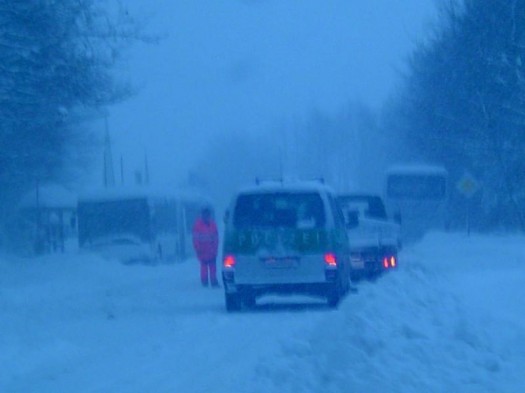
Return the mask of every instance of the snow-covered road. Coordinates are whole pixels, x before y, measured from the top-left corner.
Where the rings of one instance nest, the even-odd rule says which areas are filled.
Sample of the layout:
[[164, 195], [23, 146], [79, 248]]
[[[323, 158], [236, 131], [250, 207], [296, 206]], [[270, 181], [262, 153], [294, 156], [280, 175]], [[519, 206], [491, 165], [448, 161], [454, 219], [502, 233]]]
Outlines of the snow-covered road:
[[295, 312], [287, 308], [263, 306], [251, 313], [229, 315], [225, 312], [222, 290], [200, 287], [196, 260], [169, 266], [127, 266], [86, 256], [55, 257], [34, 260], [3, 261], [0, 268], [1, 295], [0, 306], [0, 392], [176, 392], [237, 391], [243, 383], [249, 392], [250, 378], [261, 359], [273, 356], [289, 338], [303, 335], [329, 312], [322, 303], [298, 306]]
[[377, 392], [525, 392], [525, 238], [434, 234], [401, 254], [402, 268], [376, 282], [360, 284], [358, 293], [348, 296], [337, 310], [330, 310], [317, 300], [302, 299], [299, 305], [275, 304], [272, 298], [254, 311], [230, 315], [224, 311], [222, 290], [200, 288], [196, 261], [152, 267], [138, 265], [128, 266], [86, 255], [53, 256], [31, 260], [0, 259], [0, 392]]

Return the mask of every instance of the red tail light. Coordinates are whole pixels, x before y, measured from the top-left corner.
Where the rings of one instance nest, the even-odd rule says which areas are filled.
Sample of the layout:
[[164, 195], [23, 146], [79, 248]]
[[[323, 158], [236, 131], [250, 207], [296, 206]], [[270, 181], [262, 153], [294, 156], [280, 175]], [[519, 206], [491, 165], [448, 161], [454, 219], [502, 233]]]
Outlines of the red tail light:
[[235, 259], [233, 255], [227, 255], [226, 257], [225, 255], [223, 262], [223, 266], [226, 268], [233, 268], [235, 265]]
[[397, 266], [397, 261], [395, 256], [391, 256], [390, 259], [390, 266], [394, 268], [395, 267]]
[[391, 268], [395, 268], [397, 265], [397, 260], [395, 256], [387, 256], [383, 258], [383, 267], [386, 269]]
[[336, 265], [337, 267], [337, 260], [335, 254], [331, 253], [326, 253], [324, 256], [325, 263], [329, 266], [335, 267]]

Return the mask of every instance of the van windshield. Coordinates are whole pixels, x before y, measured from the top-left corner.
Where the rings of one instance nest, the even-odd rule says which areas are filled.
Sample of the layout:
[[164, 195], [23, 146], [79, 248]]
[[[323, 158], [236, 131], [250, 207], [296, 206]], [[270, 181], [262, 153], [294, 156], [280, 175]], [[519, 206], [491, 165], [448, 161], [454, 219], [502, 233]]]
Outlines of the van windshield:
[[286, 228], [309, 229], [324, 227], [326, 221], [323, 203], [322, 199], [318, 193], [277, 192], [278, 193], [271, 193], [241, 194], [237, 200], [234, 212], [233, 223], [236, 228], [273, 228], [277, 227]]

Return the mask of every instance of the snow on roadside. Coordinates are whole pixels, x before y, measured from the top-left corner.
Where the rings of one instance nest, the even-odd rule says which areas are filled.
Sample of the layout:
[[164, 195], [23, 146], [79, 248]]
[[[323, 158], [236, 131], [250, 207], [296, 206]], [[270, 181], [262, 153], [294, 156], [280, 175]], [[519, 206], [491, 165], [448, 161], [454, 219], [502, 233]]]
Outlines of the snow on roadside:
[[466, 236], [434, 234], [415, 247], [402, 251], [400, 269], [373, 283], [362, 283], [357, 294], [349, 295], [335, 312], [321, 305], [286, 308], [261, 306], [256, 311], [230, 315], [224, 311], [222, 291], [201, 288], [198, 284], [196, 261], [176, 265], [128, 266], [87, 255], [65, 255], [26, 260], [0, 259], [0, 392], [50, 391], [55, 392], [142, 392], [146, 391], [223, 392], [492, 392], [525, 392], [525, 318], [521, 303], [525, 296], [525, 242], [523, 237]]
[[250, 391], [253, 366], [263, 357], [271, 357], [288, 338], [309, 332], [325, 314], [325, 309], [291, 312], [281, 309], [262, 308], [253, 312], [231, 315], [225, 312], [223, 290], [201, 287], [198, 281], [198, 263], [193, 260], [178, 264], [151, 267], [141, 265], [127, 266], [93, 256], [71, 254], [24, 260], [0, 259], [0, 392], [117, 392], [213, 392]]
[[[5, 381], [0, 377], [0, 386], [8, 386], [7, 381], [27, 380], [30, 385], [29, 376], [45, 379], [54, 379], [55, 369], [69, 370], [101, 344], [92, 338], [97, 335], [93, 323], [102, 325], [114, 317], [114, 309], [112, 292], [118, 291], [117, 277], [122, 266], [113, 261], [107, 261], [93, 256], [55, 255], [33, 259], [21, 259], [3, 258], [0, 262], [0, 318], [2, 333], [0, 337], [0, 363]], [[75, 336], [85, 337], [85, 341], [70, 339]]]
[[401, 254], [402, 267], [396, 272], [386, 275], [377, 282], [361, 284], [358, 294], [349, 296], [341, 305], [338, 313], [328, 314], [322, 323], [311, 333], [302, 337], [296, 337], [284, 344], [280, 356], [261, 362], [258, 367], [254, 392], [445, 392], [525, 392], [525, 318], [522, 301], [525, 296], [525, 239], [521, 237], [466, 237], [462, 235], [432, 234], [416, 247]]

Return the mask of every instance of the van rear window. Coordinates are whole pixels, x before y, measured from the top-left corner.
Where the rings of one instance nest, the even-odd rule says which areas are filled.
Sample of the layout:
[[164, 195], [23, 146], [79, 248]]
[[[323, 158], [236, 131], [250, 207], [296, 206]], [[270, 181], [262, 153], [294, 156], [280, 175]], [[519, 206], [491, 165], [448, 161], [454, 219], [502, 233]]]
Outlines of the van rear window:
[[295, 193], [280, 192], [276, 193], [241, 194], [236, 202], [233, 219], [233, 223], [236, 228], [248, 228], [252, 227], [263, 228], [276, 228], [274, 227], [307, 229], [324, 227], [326, 221], [323, 201], [318, 193]]

